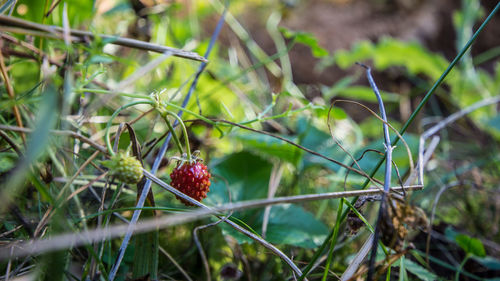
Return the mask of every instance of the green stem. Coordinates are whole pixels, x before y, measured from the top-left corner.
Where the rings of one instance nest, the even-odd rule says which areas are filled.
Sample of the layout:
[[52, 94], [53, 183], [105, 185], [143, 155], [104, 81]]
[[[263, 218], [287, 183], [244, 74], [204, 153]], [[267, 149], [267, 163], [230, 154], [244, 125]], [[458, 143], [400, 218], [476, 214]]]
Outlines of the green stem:
[[[96, 89], [83, 88], [79, 89], [76, 89], [75, 92], [90, 92], [102, 94], [118, 94], [122, 96], [134, 98], [148, 99], [145, 101], [140, 101], [131, 103], [119, 108], [112, 116], [108, 123], [106, 130], [106, 143], [111, 155], [116, 154], [112, 151], [111, 144], [109, 138], [109, 128], [111, 124], [112, 119], [122, 110], [127, 107], [138, 104], [149, 104], [156, 105], [156, 101], [154, 101], [148, 96], [143, 95], [126, 93], [118, 92], [118, 93], [106, 90]], [[167, 114], [172, 116], [177, 119], [182, 128], [185, 139], [186, 152], [188, 161], [191, 161], [191, 153], [189, 144], [189, 140], [186, 128], [181, 118], [175, 114], [170, 111], [161, 109], [160, 112], [164, 111], [165, 116], [163, 116], [180, 152], [183, 153], [183, 150], [179, 140], [174, 131], [173, 127], [168, 120], [166, 116]], [[217, 123], [201, 115], [195, 113], [175, 104], [165, 101], [160, 102], [166, 106], [170, 106], [193, 115], [198, 118], [212, 125], [217, 128], [222, 135], [224, 134], [221, 129], [217, 125]]]
[[[75, 92], [79, 92], [80, 93], [84, 92], [88, 92], [100, 94], [117, 94], [125, 97], [145, 99], [152, 100], [149, 96], [138, 94], [119, 92], [115, 92], [107, 90], [99, 89], [82, 88], [78, 89], [75, 89]], [[217, 123], [201, 115], [170, 102], [165, 101], [161, 101], [162, 105], [166, 106], [170, 106], [176, 109], [181, 110], [194, 116], [197, 118], [202, 120], [214, 126], [221, 134], [222, 135], [224, 135], [223, 131], [219, 128]]]
[[101, 89], [81, 88], [79, 89], [74, 89], [75, 92], [80, 93], [87, 92], [101, 94], [115, 94], [126, 97], [134, 98], [147, 99], [149, 100], [150, 98], [149, 96], [140, 94], [127, 93], [121, 92], [117, 92], [106, 90]]
[[166, 110], [165, 113], [170, 115], [177, 119], [182, 129], [185, 140], [185, 144], [187, 157], [188, 162], [191, 163], [191, 154], [189, 142], [189, 138], [187, 132], [187, 130], [183, 121], [178, 115], [170, 111]]
[[168, 112], [166, 112], [161, 116], [163, 117], [174, 140], [179, 151], [181, 155], [184, 153], [182, 146], [178, 137], [172, 125], [168, 119], [167, 114], [168, 116]]
[[[345, 200], [344, 202], [352, 212], [360, 219], [361, 219], [371, 233], [374, 233], [375, 231], [373, 227], [371, 226], [367, 220], [348, 200], [344, 199]], [[385, 246], [384, 247], [383, 243], [379, 242], [378, 244], [380, 245], [386, 256], [389, 256], [389, 252]], [[344, 217], [342, 215], [341, 220], [342, 222]], [[348, 211], [347, 209], [346, 212]]]
[[[308, 109], [315, 108], [315, 105], [309, 104], [301, 108], [294, 110], [288, 110], [280, 114], [272, 116], [255, 118], [255, 119], [244, 121], [238, 124], [245, 125], [257, 122], [262, 122], [270, 120], [289, 116], [290, 115], [301, 112]], [[218, 126], [229, 126], [226, 124], [222, 124], [211, 120], [197, 113], [187, 109], [183, 108], [175, 103], [171, 103], [166, 101], [161, 101], [162, 105], [170, 106], [176, 109], [181, 110], [187, 113], [192, 115], [197, 118], [204, 121], [209, 124], [214, 126], [222, 135], [224, 135], [223, 131]], [[145, 99], [150, 99], [150, 97], [145, 95], [129, 93], [119, 92], [113, 92], [113, 91], [98, 89], [83, 88], [79, 89], [75, 89], [74, 91], [80, 93], [85, 92], [89, 92], [101, 94], [117, 94], [125, 97]]]
[[305, 106], [301, 108], [294, 110], [290, 110], [290, 109], [280, 114], [275, 115], [266, 117], [260, 117], [250, 120], [242, 122], [238, 124], [245, 125], [257, 122], [261, 122], [274, 119], [285, 117], [304, 111], [311, 108], [313, 109], [317, 108], [321, 108], [319, 106], [315, 106], [311, 103], [310, 103]]
[[132, 102], [122, 106], [115, 111], [111, 116], [107, 123], [105, 133], [105, 140], [108, 151], [111, 156], [115, 156], [115, 152], [113, 151], [110, 139], [109, 132], [113, 119], [123, 110], [129, 107], [131, 107], [140, 104], [149, 104], [154, 106], [154, 102], [149, 100], [146, 101], [142, 100], [144, 101], [140, 101]]
[[390, 281], [391, 271], [391, 267], [390, 265], [387, 271], [386, 277], [386, 281]]
[[218, 126], [219, 124], [201, 115], [189, 110], [177, 105], [176, 104], [165, 101], [160, 102], [166, 106], [170, 106], [176, 109], [181, 110], [192, 115], [197, 118], [204, 121], [205, 122], [212, 125], [223, 135], [224, 135], [222, 131]]
[[458, 281], [459, 279], [460, 274], [465, 264], [469, 259], [471, 256], [472, 255], [468, 254], [466, 256], [460, 265], [460, 266], [457, 271], [455, 277], [455, 281]]
[[329, 253], [325, 267], [325, 270], [323, 276], [322, 281], [326, 281], [333, 257], [333, 254], [335, 246], [337, 241], [338, 233], [340, 228], [341, 220], [342, 209], [343, 209], [344, 198], [341, 198], [339, 206], [337, 212], [337, 216], [336, 223], [334, 227], [333, 235], [333, 239], [332, 239]]

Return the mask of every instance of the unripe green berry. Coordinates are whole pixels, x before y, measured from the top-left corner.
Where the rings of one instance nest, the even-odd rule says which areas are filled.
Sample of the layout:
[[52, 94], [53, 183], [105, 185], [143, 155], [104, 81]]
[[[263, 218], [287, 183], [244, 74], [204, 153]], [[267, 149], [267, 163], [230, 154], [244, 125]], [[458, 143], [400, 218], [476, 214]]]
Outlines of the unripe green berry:
[[119, 153], [115, 155], [109, 160], [104, 162], [104, 165], [108, 167], [113, 175], [117, 177], [121, 181], [128, 184], [133, 184], [139, 182], [143, 176], [143, 168], [139, 160], [132, 156], [129, 156], [124, 153]]

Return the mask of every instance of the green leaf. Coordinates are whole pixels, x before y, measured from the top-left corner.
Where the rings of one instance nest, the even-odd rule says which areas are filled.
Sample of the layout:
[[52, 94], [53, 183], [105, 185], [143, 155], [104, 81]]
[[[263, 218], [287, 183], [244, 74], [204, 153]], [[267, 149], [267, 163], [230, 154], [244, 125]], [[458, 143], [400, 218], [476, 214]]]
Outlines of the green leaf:
[[158, 254], [159, 244], [158, 246], [159, 230], [154, 230], [154, 231], [146, 233], [135, 235], [135, 245], [133, 269], [133, 277], [137, 278], [145, 276], [149, 274], [153, 280], [157, 278], [158, 264]]
[[329, 55], [329, 52], [325, 49], [320, 46], [319, 45], [316, 38], [313, 34], [304, 32], [295, 32], [280, 26], [280, 30], [286, 38], [293, 38], [296, 42], [301, 43], [311, 48], [311, 51], [314, 57], [319, 58], [324, 57]]
[[[211, 169], [214, 180], [205, 202], [215, 205], [230, 201], [227, 193], [231, 192], [231, 202], [263, 198], [267, 196], [268, 185], [272, 167], [271, 163], [254, 154], [247, 152], [240, 152], [215, 161], [216, 163]], [[322, 242], [328, 233], [328, 228], [321, 222], [315, 219], [314, 215], [295, 205], [287, 205], [275, 206], [271, 208], [266, 240], [272, 243], [293, 245], [308, 248], [317, 246]], [[241, 220], [258, 233], [261, 232], [264, 209], [235, 212], [233, 216]], [[253, 241], [237, 232], [226, 224], [218, 224], [224, 234], [233, 236], [240, 243]], [[224, 180], [216, 180], [220, 177]]]
[[[340, 161], [344, 160], [346, 156], [345, 152], [340, 149], [329, 134], [317, 128], [309, 121], [302, 117], [297, 124], [297, 132], [300, 140], [299, 144], [321, 154]], [[327, 160], [311, 154], [309, 153], [305, 153], [301, 164], [298, 168], [305, 169], [317, 165], [321, 165], [334, 171], [338, 171], [340, 166]], [[353, 149], [353, 144], [346, 144], [343, 145], [347, 150]]]
[[65, 250], [60, 251], [52, 252], [43, 255], [39, 260], [37, 267], [43, 269], [38, 272], [41, 272], [41, 276], [38, 276], [37, 280], [66, 280], [65, 275], [65, 269], [70, 259], [70, 252]]
[[[210, 191], [204, 201], [210, 205], [214, 205], [232, 202], [263, 198], [267, 197], [267, 190], [272, 167], [271, 163], [260, 157], [249, 152], [239, 152], [214, 161], [216, 164], [210, 168], [212, 174], [214, 179], [211, 184]], [[224, 235], [229, 235], [233, 237], [240, 243], [247, 242], [251, 244], [253, 240], [236, 231], [225, 223], [217, 225], [222, 229]], [[243, 221], [251, 226], [255, 221], [258, 210], [249, 210], [245, 211], [234, 212], [233, 216]]]
[[356, 43], [350, 51], [344, 50], [340, 50], [336, 52], [334, 56], [336, 63], [340, 68], [345, 69], [352, 66], [355, 62], [362, 61], [366, 60], [374, 56], [375, 50], [375, 46], [371, 42], [367, 41], [363, 41]]
[[15, 162], [16, 156], [10, 153], [5, 153], [5, 152], [0, 154], [0, 173], [4, 173], [8, 171], [14, 167], [15, 166]]
[[[307, 248], [311, 248], [319, 246], [324, 240], [328, 234], [328, 229], [326, 225], [316, 219], [313, 214], [305, 210], [301, 207], [293, 204], [284, 204], [286, 205], [272, 206], [270, 213], [266, 236], [266, 240], [275, 244], [287, 244]], [[261, 230], [262, 221], [260, 219], [259, 224], [253, 228], [255, 229]]]
[[[220, 159], [214, 160], [216, 164], [210, 168], [212, 174], [214, 178], [207, 197], [205, 200], [211, 204], [219, 204], [238, 201], [265, 198], [267, 195], [267, 190], [272, 166], [270, 162], [256, 155], [249, 152], [239, 152]], [[227, 194], [231, 192], [231, 197]]]
[[242, 131], [237, 134], [235, 138], [241, 141], [244, 147], [266, 158], [272, 157], [276, 157], [284, 161], [291, 163], [296, 166], [302, 159], [303, 151], [296, 147], [290, 144], [278, 139], [265, 135], [253, 133], [244, 132]]
[[[405, 258], [403, 262], [403, 265], [405, 269], [413, 274], [419, 278], [419, 280], [430, 281], [439, 280], [438, 276], [433, 273], [429, 271], [425, 268], [411, 260]], [[400, 260], [399, 260], [393, 265], [396, 266], [400, 266]]]
[[494, 129], [499, 132], [500, 132], [500, 114], [492, 118], [487, 121], [487, 126], [490, 128]]
[[[273, 206], [270, 212], [265, 240], [273, 244], [290, 245], [306, 248], [313, 248], [319, 246], [324, 240], [328, 234], [328, 227], [323, 223], [315, 218], [313, 214], [305, 210], [301, 207], [293, 204], [284, 204], [286, 205]], [[244, 214], [237, 214], [238, 219], [246, 222], [254, 220], [253, 223], [249, 224], [252, 232], [256, 231], [259, 234], [261, 234], [264, 211], [262, 209], [255, 212], [247, 212]], [[231, 235], [240, 243], [253, 243], [253, 240], [241, 234], [226, 224], [219, 224], [225, 235]], [[258, 221], [254, 221], [257, 216]]]
[[419, 43], [413, 42], [404, 42], [389, 38], [385, 38], [376, 44], [366, 41], [358, 43], [349, 51], [338, 51], [335, 55], [335, 60], [338, 66], [345, 69], [352, 66], [355, 62], [373, 59], [374, 65], [377, 69], [385, 69], [391, 66], [404, 66], [411, 74], [424, 74], [434, 79], [438, 78], [446, 67], [448, 63], [443, 57], [430, 52], [422, 47]]
[[467, 235], [463, 234], [458, 234], [455, 238], [456, 243], [463, 249], [466, 253], [481, 257], [485, 257], [486, 253], [484, 247], [482, 243], [479, 239], [471, 237]]
[[446, 238], [447, 238], [452, 241], [455, 241], [457, 236], [460, 234], [454, 230], [453, 227], [449, 226], [445, 229], [445, 234]]
[[329, 100], [333, 97], [335, 96], [341, 91], [349, 87], [356, 81], [355, 77], [351, 76], [348, 76], [341, 79], [333, 85], [330, 87], [322, 85], [321, 90], [322, 94], [325, 99], [325, 100]]
[[[133, 268], [132, 276], [135, 278], [146, 276], [148, 273], [152, 280], [156, 280], [158, 275], [158, 265], [159, 243], [159, 231], [160, 230], [156, 229], [150, 232], [135, 235], [135, 246]], [[150, 210], [143, 210], [141, 217], [146, 217], [151, 218], [155, 216], [154, 211]], [[143, 206], [150, 207], [156, 207], [147, 200]]]

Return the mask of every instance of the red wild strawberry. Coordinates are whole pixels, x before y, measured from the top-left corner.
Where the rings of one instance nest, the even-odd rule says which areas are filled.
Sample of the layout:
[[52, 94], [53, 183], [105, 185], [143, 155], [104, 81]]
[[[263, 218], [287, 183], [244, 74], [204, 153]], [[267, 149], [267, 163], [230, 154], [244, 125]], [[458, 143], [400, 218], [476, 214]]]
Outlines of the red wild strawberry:
[[[197, 161], [192, 163], [186, 163], [179, 165], [174, 169], [170, 175], [171, 181], [171, 185], [178, 190], [198, 201], [200, 201], [206, 197], [211, 183], [210, 178], [211, 176], [206, 167], [203, 163]], [[181, 202], [188, 206], [192, 206], [194, 205], [176, 196]]]

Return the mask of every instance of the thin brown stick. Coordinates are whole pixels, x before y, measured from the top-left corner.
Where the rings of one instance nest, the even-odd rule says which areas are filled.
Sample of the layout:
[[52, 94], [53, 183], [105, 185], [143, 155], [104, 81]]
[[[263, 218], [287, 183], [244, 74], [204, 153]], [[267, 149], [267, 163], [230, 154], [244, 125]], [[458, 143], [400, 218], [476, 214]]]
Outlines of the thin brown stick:
[[[7, 49], [3, 50], [10, 52], [5, 55], [12, 55], [27, 58], [33, 59], [37, 61], [42, 61], [42, 58], [47, 59], [49, 63], [58, 67], [62, 67], [64, 63], [55, 60], [51, 58], [46, 54], [42, 51], [33, 45], [9, 35], [4, 33], [0, 33], [0, 38], [27, 49], [39, 56], [37, 57], [34, 55], [13, 50]], [[90, 82], [103, 89], [109, 90], [108, 86], [103, 83], [98, 81], [94, 79]], [[74, 74], [80, 77], [82, 75], [79, 71]]]
[[[112, 40], [111, 44], [123, 46], [137, 49], [161, 53], [170, 52], [175, 56], [202, 62], [208, 62], [205, 58], [196, 53], [151, 43], [133, 39], [107, 35], [102, 34], [96, 35], [91, 32], [71, 29], [70, 32], [72, 41], [81, 42], [89, 41], [87, 39], [93, 39], [97, 36], [105, 40]], [[0, 15], [0, 26], [10, 28], [17, 28], [16, 33], [37, 33], [37, 36], [46, 37], [63, 40], [63, 29], [60, 27], [41, 24], [24, 20], [18, 18]]]
[[42, 232], [42, 230], [47, 223], [50, 219], [53, 213], [52, 211], [53, 207], [52, 205], [48, 207], [42, 218], [38, 224], [34, 232], [34, 237], [38, 237]]
[[[62, 196], [63, 195], [66, 188], [71, 184], [90, 162], [98, 156], [99, 152], [100, 151], [95, 151], [89, 158], [85, 160], [85, 161], [79, 168], [65, 185], [60, 191], [57, 197], [56, 196], [56, 201], [59, 201]], [[78, 193], [74, 194], [76, 191], [67, 199], [71, 198]]]
[[94, 179], [90, 181], [90, 182], [74, 191], [72, 194], [65, 199], [66, 202], [70, 200], [72, 198], [78, 194], [82, 192], [88, 188], [94, 183], [100, 180], [109, 174], [107, 173], [109, 172], [105, 172]]
[[2, 130], [0, 130], [0, 137], [2, 137], [11, 147], [18, 155], [20, 157], [22, 157], [22, 153], [14, 141]]
[[10, 234], [15, 232], [23, 227], [23, 225], [21, 224], [10, 230], [0, 234], [0, 238], [4, 237]]
[[185, 270], [180, 266], [177, 262], [164, 248], [160, 246], [159, 248], [160, 252], [166, 256], [183, 275], [184, 276], [186, 280], [191, 281], [193, 281], [192, 280]]
[[[59, 135], [68, 135], [71, 137], [78, 139], [83, 142], [86, 143], [95, 148], [101, 152], [107, 155], [108, 153], [107, 149], [103, 146], [100, 145], [94, 141], [82, 135], [72, 131], [67, 130], [61, 131], [63, 130], [51, 130], [51, 133]], [[26, 133], [30, 133], [34, 130], [28, 128], [24, 128], [13, 126], [4, 125], [0, 125], [0, 129], [3, 130], [13, 131]]]
[[[384, 191], [377, 189], [366, 189], [353, 191], [322, 194], [316, 194], [268, 199], [225, 204], [221, 206], [208, 209], [199, 208], [189, 212], [159, 217], [138, 222], [134, 229], [134, 234], [143, 233], [161, 228], [197, 220], [212, 215], [234, 210], [238, 210], [261, 207], [273, 204], [292, 203], [352, 196], [371, 195], [379, 194]], [[119, 237], [128, 231], [128, 224], [118, 224], [105, 228], [97, 228], [76, 233], [70, 233], [55, 235], [47, 239], [36, 239], [23, 242], [15, 241], [5, 247], [1, 248], [0, 255], [0, 260], [38, 254], [88, 244], [93, 242], [97, 242], [105, 238], [109, 239]], [[144, 171], [146, 175], [156, 183], [166, 184], [146, 171]], [[404, 189], [411, 190], [420, 190], [423, 186], [409, 186]], [[390, 191], [401, 191], [401, 187], [395, 187]], [[10, 252], [10, 248], [14, 248], [13, 253]], [[228, 223], [232, 221], [227, 220]]]
[[61, 1], [62, 0], [57, 0], [52, 3], [50, 8], [44, 16], [47, 17], [51, 16], [50, 15], [57, 6]]
[[[212, 119], [212, 121], [220, 123], [225, 123], [247, 130], [261, 134], [267, 135], [280, 140], [288, 143], [296, 147], [309, 153], [327, 160], [336, 164], [344, 168], [352, 171], [362, 176], [367, 176], [365, 172], [349, 166], [339, 161], [329, 157], [307, 148], [287, 139], [277, 135], [268, 132], [255, 129], [236, 123], [230, 121], [219, 119]], [[371, 179], [377, 183], [382, 184], [379, 180], [375, 179]], [[188, 120], [183, 122], [188, 122], [192, 120]], [[198, 121], [203, 121], [202, 119]]]
[[368, 111], [375, 117], [388, 126], [398, 137], [403, 143], [407, 151], [407, 153], [409, 160], [410, 172], [414, 171], [414, 167], [413, 158], [409, 146], [401, 135], [398, 130], [397, 130], [391, 125], [387, 122], [386, 122], [376, 113], [372, 110], [366, 106], [358, 102], [349, 100], [342, 100], [340, 99], [333, 102], [332, 105], [337, 102], [341, 102], [352, 103], [362, 107]]
[[206, 274], [206, 279], [204, 280], [211, 281], [211, 277], [210, 268], [207, 257], [199, 240], [197, 232], [204, 229], [214, 226], [226, 220], [230, 215], [227, 216], [222, 218], [221, 218], [217, 221], [209, 224], [196, 227], [193, 231], [193, 240], [194, 240], [200, 254], [205, 270]]
[[[340, 142], [335, 136], [329, 121], [330, 121], [330, 115], [334, 105], [336, 101], [333, 101], [328, 111], [327, 120], [327, 126], [329, 130], [330, 134], [331, 137], [334, 141], [349, 157], [358, 168], [358, 169], [364, 173], [363, 176], [364, 176], [371, 181], [369, 182], [374, 182], [375, 184], [374, 178], [372, 178], [366, 173], [361, 169], [361, 167], [358, 162], [352, 154], [346, 149], [344, 147]], [[344, 191], [347, 180], [347, 177], [349, 173], [349, 171], [347, 171], [344, 182]], [[350, 165], [351, 168], [354, 165]]]
[[[14, 101], [15, 101], [15, 95], [14, 90], [10, 81], [4, 61], [4, 58], [0, 47], [0, 70], [3, 78], [5, 82], [5, 86], [10, 99]], [[22, 128], [24, 127], [23, 124], [22, 120], [21, 115], [18, 108], [14, 102], [13, 109], [13, 110], [17, 125]], [[21, 137], [23, 141], [24, 144], [26, 144], [26, 139], [24, 133], [21, 133]]]

